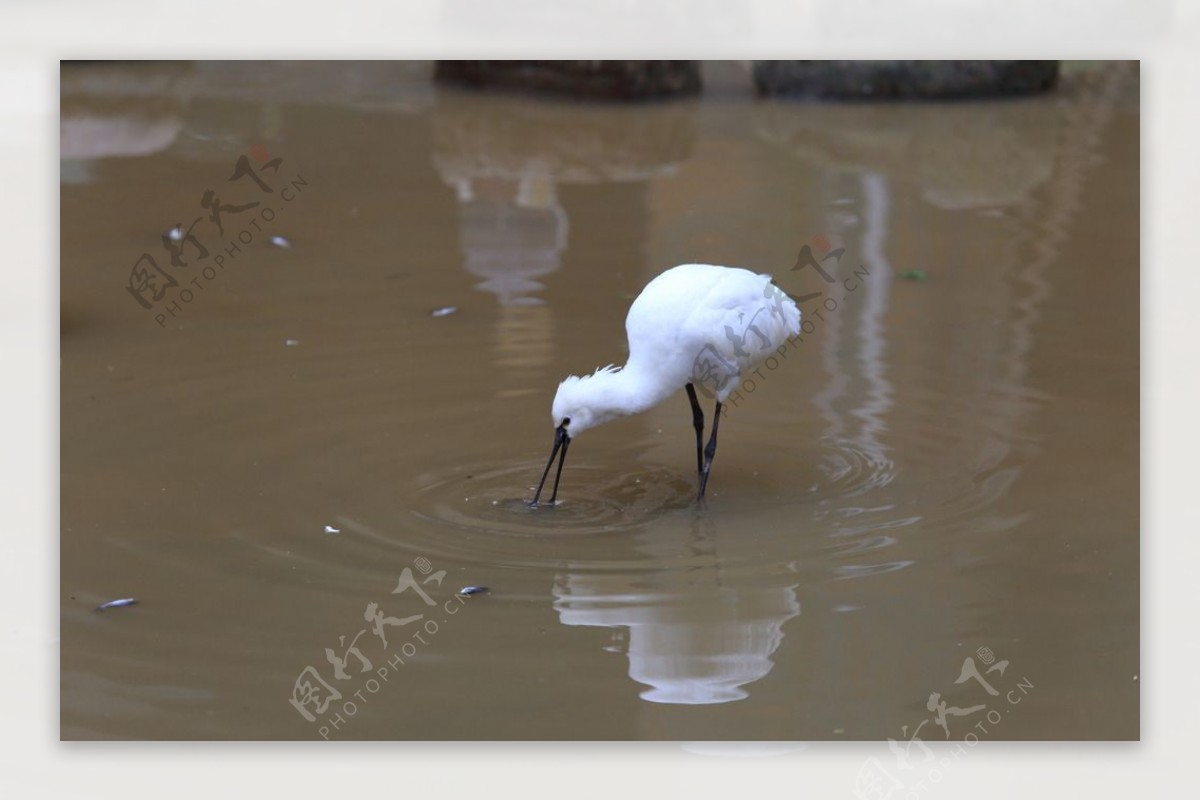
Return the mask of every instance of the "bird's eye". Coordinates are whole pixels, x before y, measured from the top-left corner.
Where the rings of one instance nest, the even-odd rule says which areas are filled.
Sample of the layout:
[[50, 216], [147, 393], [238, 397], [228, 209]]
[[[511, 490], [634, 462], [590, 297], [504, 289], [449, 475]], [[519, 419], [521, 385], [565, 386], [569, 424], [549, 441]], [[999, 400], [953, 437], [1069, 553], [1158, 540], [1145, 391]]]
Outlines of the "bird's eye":
[[571, 420], [569, 417], [565, 417], [562, 422], [562, 426], [565, 427], [569, 426]]

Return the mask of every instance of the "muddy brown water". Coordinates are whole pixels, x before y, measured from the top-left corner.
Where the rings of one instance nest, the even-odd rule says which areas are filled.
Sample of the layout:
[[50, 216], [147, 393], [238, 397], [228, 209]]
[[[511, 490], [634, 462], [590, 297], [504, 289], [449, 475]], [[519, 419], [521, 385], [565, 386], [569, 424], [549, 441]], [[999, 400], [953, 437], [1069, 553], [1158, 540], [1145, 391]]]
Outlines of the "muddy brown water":
[[[1135, 64], [1074, 64], [1052, 95], [987, 103], [832, 105], [756, 100], [739, 66], [707, 65], [708, 92], [680, 102], [626, 106], [486, 95], [431, 85], [428, 64], [67, 65], [62, 72], [61, 307], [61, 736], [66, 739], [897, 739], [1131, 739], [1139, 736], [1139, 89]], [[663, 268], [695, 260], [772, 272], [810, 322], [801, 340], [741, 388], [724, 420], [707, 506], [696, 507], [691, 415], [683, 392], [652, 411], [587, 432], [572, 444], [558, 509], [524, 508], [551, 444], [550, 400], [559, 379], [625, 358], [623, 314], [643, 285]], [[174, 266], [161, 237], [181, 221], [196, 239], [175, 241], [183, 266]], [[826, 269], [794, 268], [806, 244]], [[96, 605], [125, 596], [140, 604], [97, 613]]]

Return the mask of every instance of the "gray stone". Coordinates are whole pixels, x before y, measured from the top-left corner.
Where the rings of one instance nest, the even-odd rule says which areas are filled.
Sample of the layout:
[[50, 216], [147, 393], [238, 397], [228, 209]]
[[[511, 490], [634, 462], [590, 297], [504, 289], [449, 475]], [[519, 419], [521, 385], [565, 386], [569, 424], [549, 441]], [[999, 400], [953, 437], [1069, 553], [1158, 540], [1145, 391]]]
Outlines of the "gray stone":
[[701, 88], [700, 63], [695, 61], [438, 61], [435, 67], [435, 80], [479, 87], [492, 87], [549, 92], [587, 97], [629, 100], [696, 93]]
[[756, 61], [753, 68], [755, 85], [760, 94], [798, 96], [822, 99], [947, 99], [1037, 93], [1054, 87], [1059, 71], [1058, 61]]

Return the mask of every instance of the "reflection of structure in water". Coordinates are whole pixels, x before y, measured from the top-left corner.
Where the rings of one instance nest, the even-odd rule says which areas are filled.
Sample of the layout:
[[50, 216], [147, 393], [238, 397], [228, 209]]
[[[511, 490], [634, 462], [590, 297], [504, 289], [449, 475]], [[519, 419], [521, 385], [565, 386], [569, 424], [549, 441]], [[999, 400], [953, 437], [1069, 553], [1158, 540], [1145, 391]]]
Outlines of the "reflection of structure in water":
[[553, 181], [533, 168], [515, 181], [485, 180], [475, 184], [469, 179], [459, 179], [456, 185], [459, 202], [459, 239], [465, 258], [464, 267], [471, 274], [484, 279], [477, 287], [496, 295], [501, 306], [539, 305], [542, 301], [533, 295], [544, 286], [534, 279], [555, 271], [567, 243], [568, 223], [565, 211], [558, 201]]
[[[459, 238], [467, 272], [482, 279], [476, 288], [495, 294], [501, 307], [496, 336], [498, 364], [508, 367], [535, 367], [548, 362], [553, 340], [550, 317], [537, 293], [544, 288], [540, 280], [558, 269], [568, 241], [569, 219], [557, 191], [560, 185], [596, 185], [617, 182], [644, 183], [688, 156], [693, 138], [691, 110], [675, 105], [629, 109], [585, 106], [445, 91], [439, 93], [434, 113], [434, 165], [446, 183], [454, 188], [459, 204]], [[529, 386], [520, 374], [509, 377], [521, 387]], [[514, 389], [500, 394], [521, 394], [534, 390]]]
[[75, 65], [67, 63], [62, 70], [60, 93], [60, 154], [64, 167], [64, 180], [83, 184], [87, 179], [87, 161], [100, 158], [144, 156], [164, 151], [174, 143], [183, 127], [183, 113], [189, 95], [188, 64], [170, 63], [145, 67], [123, 64], [98, 64]]
[[504, 306], [537, 303], [529, 294], [541, 286], [532, 279], [556, 270], [567, 243], [568, 219], [558, 196], [558, 186], [647, 181], [689, 156], [694, 136], [691, 109], [676, 105], [627, 109], [529, 101], [508, 97], [495, 98], [468, 93], [441, 92], [434, 113], [434, 164], [445, 182], [455, 188], [460, 207], [460, 237], [468, 271], [486, 279], [479, 287], [496, 293]]
[[1027, 202], [1035, 190], [1049, 180], [1054, 170], [1054, 149], [1062, 118], [1056, 107], [1041, 101], [1003, 105], [892, 105], [878, 107], [823, 105], [813, 112], [775, 105], [763, 107], [757, 118], [759, 137], [822, 170], [843, 170], [849, 173], [875, 173], [920, 186], [925, 199], [938, 208], [954, 210], [1003, 207]]
[[[830, 379], [812, 398], [828, 422], [827, 437], [862, 452], [888, 484], [895, 472], [888, 452], [902, 445], [907, 458], [952, 465], [969, 464], [975, 478], [970, 496], [955, 497], [956, 508], [980, 508], [1004, 494], [1023, 469], [1026, 459], [1014, 459], [1014, 449], [1026, 456], [1033, 446], [1023, 429], [1041, 397], [1026, 378], [1042, 307], [1053, 290], [1048, 277], [1077, 210], [1085, 176], [1096, 164], [1092, 153], [1107, 130], [1131, 66], [1117, 62], [1070, 77], [1059, 104], [1032, 103], [1007, 108], [1004, 115], [990, 107], [889, 108], [890, 124], [874, 108], [832, 109], [819, 115], [788, 117], [768, 108], [760, 122], [759, 134], [822, 169], [838, 169], [858, 183], [862, 215], [861, 235], [855, 243], [851, 231], [828, 227], [836, 240], [849, 242], [872, 271], [854, 303], [844, 304], [822, 324], [822, 363]], [[893, 193], [907, 191], [915, 185], [926, 202], [971, 224], [968, 211], [1019, 220], [1008, 237], [995, 237], [995, 246], [973, 254], [964, 241], [928, 242], [912, 235], [911, 213], [893, 202]], [[944, 394], [962, 399], [957, 409], [970, 420], [948, 436], [942, 429], [945, 420], [922, 423], [923, 437], [908, 443], [887, 442], [889, 427], [912, 431], [913, 426], [889, 422], [897, 412], [913, 417], [919, 398], [896, 399], [887, 373], [897, 365], [909, 371], [918, 360], [932, 384], [955, 382]], [[892, 262], [948, 264], [970, 277], [957, 305], [938, 303], [930, 295], [904, 297], [898, 314], [888, 314], [897, 297], [891, 284]], [[931, 338], [953, 336], [971, 345], [950, 349], [890, 335], [887, 324], [923, 313]], [[975, 528], [1012, 526], [1017, 517], [975, 518]], [[958, 361], [932, 362], [935, 353]], [[970, 371], [957, 366], [970, 360]]]

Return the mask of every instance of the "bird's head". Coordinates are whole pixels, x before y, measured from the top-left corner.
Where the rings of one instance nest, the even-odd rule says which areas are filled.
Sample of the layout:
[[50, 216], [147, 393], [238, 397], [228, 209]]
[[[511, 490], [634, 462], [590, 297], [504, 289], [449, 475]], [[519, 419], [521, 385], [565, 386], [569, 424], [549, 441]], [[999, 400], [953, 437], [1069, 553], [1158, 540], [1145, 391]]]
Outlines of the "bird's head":
[[537, 508], [542, 490], [556, 455], [561, 454], [549, 505], [555, 506], [559, 483], [568, 448], [573, 438], [583, 431], [631, 411], [627, 404], [621, 402], [621, 386], [620, 369], [610, 365], [589, 376], [571, 376], [560, 383], [552, 405], [552, 423], [555, 427], [555, 439], [549, 460], [530, 504], [530, 508]]
[[619, 368], [609, 366], [598, 370], [590, 376], [570, 376], [559, 384], [552, 406], [552, 424], [557, 427], [564, 425], [570, 437], [574, 438], [584, 431], [620, 416], [615, 399], [611, 397], [609, 377], [619, 374]]

